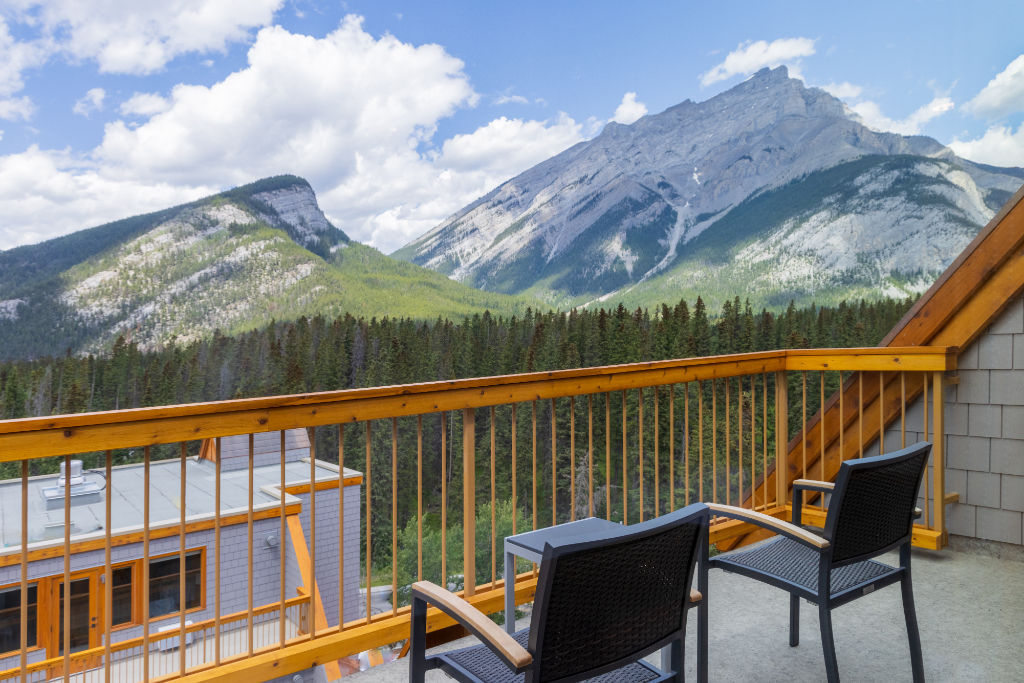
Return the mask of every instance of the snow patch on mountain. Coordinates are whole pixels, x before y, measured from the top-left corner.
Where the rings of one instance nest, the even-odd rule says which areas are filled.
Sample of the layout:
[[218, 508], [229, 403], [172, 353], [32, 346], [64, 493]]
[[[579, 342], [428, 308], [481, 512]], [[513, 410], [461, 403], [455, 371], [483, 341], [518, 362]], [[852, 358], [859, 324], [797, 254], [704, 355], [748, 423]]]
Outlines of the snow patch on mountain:
[[0, 320], [4, 320], [17, 321], [19, 316], [18, 311], [18, 307], [26, 303], [24, 299], [19, 298], [0, 301]]

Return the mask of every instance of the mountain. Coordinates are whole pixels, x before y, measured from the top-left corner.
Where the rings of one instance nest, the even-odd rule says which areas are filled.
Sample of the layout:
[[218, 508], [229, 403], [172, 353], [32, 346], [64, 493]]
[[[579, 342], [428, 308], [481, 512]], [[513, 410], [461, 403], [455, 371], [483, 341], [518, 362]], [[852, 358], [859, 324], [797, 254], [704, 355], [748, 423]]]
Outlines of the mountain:
[[687, 101], [627, 126], [610, 122], [596, 138], [578, 144], [506, 182], [393, 255], [447, 274], [453, 279], [490, 291], [530, 294], [562, 307], [599, 301], [646, 305], [700, 295], [713, 305], [740, 294], [757, 305], [784, 306], [789, 300], [826, 302], [857, 296], [902, 296], [923, 291], [1021, 184], [1024, 170], [985, 166], [960, 159], [934, 139], [868, 130], [837, 98], [789, 77], [785, 67], [761, 71], [735, 87], [702, 103]]
[[488, 310], [506, 315], [526, 308], [526, 299], [479, 291], [415, 265], [391, 259], [372, 248], [353, 241], [325, 218], [307, 181], [294, 176], [277, 176], [184, 205], [103, 225], [37, 244], [0, 252], [0, 359], [104, 349], [122, 334], [145, 348], [206, 337], [216, 330], [229, 334], [304, 315], [433, 318], [439, 316], [459, 317]]

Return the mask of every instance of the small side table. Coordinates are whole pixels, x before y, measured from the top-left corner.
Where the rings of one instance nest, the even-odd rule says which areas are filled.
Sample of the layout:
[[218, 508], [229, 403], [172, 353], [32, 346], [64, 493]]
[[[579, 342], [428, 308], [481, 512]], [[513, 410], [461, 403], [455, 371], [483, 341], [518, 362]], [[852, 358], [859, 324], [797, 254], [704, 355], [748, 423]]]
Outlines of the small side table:
[[507, 633], [512, 634], [515, 628], [515, 557], [520, 557], [535, 563], [540, 563], [546, 543], [570, 540], [574, 537], [596, 535], [612, 535], [625, 529], [620, 524], [599, 518], [592, 517], [519, 534], [504, 538], [505, 567], [504, 571], [505, 583], [505, 625]]

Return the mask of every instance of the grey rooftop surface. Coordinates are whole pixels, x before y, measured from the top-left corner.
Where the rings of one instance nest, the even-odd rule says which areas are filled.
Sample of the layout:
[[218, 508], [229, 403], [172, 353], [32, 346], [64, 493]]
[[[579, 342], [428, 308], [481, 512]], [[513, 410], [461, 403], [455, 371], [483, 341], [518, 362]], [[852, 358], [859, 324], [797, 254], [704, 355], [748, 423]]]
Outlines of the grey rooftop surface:
[[[1015, 559], [1001, 559], [967, 551], [946, 550], [937, 552], [914, 549], [912, 567], [915, 598], [921, 635], [926, 680], [934, 682], [961, 681], [1024, 682], [1024, 560], [1022, 552], [1010, 553]], [[800, 646], [788, 647], [788, 594], [747, 578], [712, 569], [709, 579], [710, 681], [766, 681], [809, 682], [825, 680], [816, 606], [801, 602]], [[895, 682], [912, 680], [906, 631], [898, 585], [892, 585], [834, 610], [832, 616], [840, 676], [845, 683], [862, 681]], [[408, 659], [403, 659], [352, 675], [351, 683], [372, 683], [408, 680]], [[691, 612], [687, 625], [686, 680], [696, 680], [696, 612]], [[437, 670], [427, 673], [427, 681], [451, 680]], [[881, 558], [893, 564], [899, 560], [896, 553]], [[471, 644], [471, 638], [446, 647]], [[526, 627], [529, 623], [523, 619], [517, 626]]]
[[[111, 481], [107, 482], [102, 469], [84, 471], [85, 481], [93, 483], [95, 492], [71, 497], [72, 541], [103, 536], [106, 516], [106, 497], [111, 496], [111, 534], [141, 530], [144, 521], [145, 493], [144, 464], [132, 464], [112, 468]], [[64, 496], [48, 501], [42, 492], [57, 487], [58, 474], [28, 478], [28, 537], [30, 547], [53, 543], [62, 544], [64, 536]], [[248, 434], [240, 437], [226, 437], [222, 440], [221, 515], [247, 511], [249, 503], [248, 468]], [[181, 464], [179, 459], [150, 462], [150, 528], [179, 525], [181, 516], [180, 484]], [[253, 474], [253, 511], [280, 506], [280, 433], [256, 435]], [[216, 464], [209, 460], [190, 457], [186, 459], [185, 513], [187, 522], [214, 517], [216, 487]], [[20, 479], [0, 481], [0, 555], [20, 551], [22, 490]], [[285, 486], [310, 482], [309, 444], [289, 434], [286, 450]], [[338, 481], [337, 466], [317, 460], [315, 471], [316, 481]], [[276, 442], [272, 460], [267, 447], [260, 453], [261, 441], [265, 447]], [[358, 472], [345, 469], [345, 477], [358, 476]], [[286, 502], [297, 502], [298, 498], [286, 494]], [[244, 458], [237, 454], [238, 449], [244, 449]]]

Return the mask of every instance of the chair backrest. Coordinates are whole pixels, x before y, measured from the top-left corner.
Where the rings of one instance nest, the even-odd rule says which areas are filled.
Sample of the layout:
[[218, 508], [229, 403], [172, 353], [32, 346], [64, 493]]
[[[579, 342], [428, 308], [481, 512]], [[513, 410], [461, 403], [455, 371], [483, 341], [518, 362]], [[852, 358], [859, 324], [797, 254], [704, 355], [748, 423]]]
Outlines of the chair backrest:
[[535, 598], [528, 649], [534, 654], [534, 668], [527, 676], [527, 681], [581, 680], [619, 667], [640, 657], [680, 635], [685, 626], [685, 615], [691, 582], [701, 543], [707, 546], [708, 507], [703, 504], [695, 504], [647, 522], [626, 527], [612, 537], [576, 539], [571, 543], [545, 546]]
[[933, 445], [927, 442], [919, 442], [904, 449], [888, 454], [843, 462], [837, 476], [824, 531], [830, 541], [833, 565], [851, 562], [873, 556], [902, 544], [910, 539], [918, 490]]

